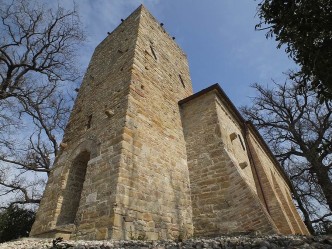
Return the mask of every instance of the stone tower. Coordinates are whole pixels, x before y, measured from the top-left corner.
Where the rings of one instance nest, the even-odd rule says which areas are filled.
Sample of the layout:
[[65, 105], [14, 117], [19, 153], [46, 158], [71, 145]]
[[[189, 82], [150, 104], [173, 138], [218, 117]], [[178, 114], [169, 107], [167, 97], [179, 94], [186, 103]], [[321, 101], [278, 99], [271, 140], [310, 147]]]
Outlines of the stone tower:
[[284, 172], [255, 128], [244, 120], [218, 84], [193, 94], [187, 59], [185, 55], [163, 28], [144, 7], [140, 6], [95, 49], [66, 128], [59, 155], [56, 159], [30, 235], [37, 237], [57, 237], [87, 239], [173, 239], [190, 237], [194, 234], [200, 236], [213, 236], [224, 234], [258, 232], [264, 234], [309, 234], [291, 199], [291, 185]]
[[144, 7], [140, 6], [130, 16], [99, 44], [95, 50], [85, 76], [69, 120], [61, 146], [61, 151], [56, 160], [31, 232], [32, 236], [46, 237], [55, 236], [89, 239], [104, 239], [108, 238], [123, 239], [147, 238], [151, 239], [164, 238], [176, 238], [180, 233], [192, 234], [192, 218], [189, 177], [184, 136], [182, 130], [178, 101], [192, 94], [192, 88], [186, 56], [164, 29]]

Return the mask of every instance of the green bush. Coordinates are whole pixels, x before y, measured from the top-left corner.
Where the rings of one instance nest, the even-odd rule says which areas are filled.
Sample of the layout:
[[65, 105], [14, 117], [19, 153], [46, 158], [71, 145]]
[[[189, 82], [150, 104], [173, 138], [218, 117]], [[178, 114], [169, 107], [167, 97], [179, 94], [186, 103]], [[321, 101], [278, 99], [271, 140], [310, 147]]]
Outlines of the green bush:
[[0, 211], [0, 243], [8, 241], [22, 237], [28, 237], [33, 223], [35, 219], [35, 212], [31, 210], [24, 209], [17, 206], [11, 206], [6, 209]]

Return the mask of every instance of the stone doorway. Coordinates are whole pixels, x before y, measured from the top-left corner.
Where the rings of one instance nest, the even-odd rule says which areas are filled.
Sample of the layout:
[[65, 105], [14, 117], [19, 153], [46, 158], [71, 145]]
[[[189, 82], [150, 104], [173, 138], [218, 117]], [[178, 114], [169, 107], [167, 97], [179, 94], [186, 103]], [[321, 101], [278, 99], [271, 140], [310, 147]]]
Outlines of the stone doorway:
[[83, 151], [75, 158], [69, 170], [66, 187], [63, 193], [63, 200], [61, 210], [57, 222], [57, 226], [69, 225], [74, 223], [79, 206], [84, 183], [85, 179], [88, 161], [90, 160], [90, 153], [86, 151]]

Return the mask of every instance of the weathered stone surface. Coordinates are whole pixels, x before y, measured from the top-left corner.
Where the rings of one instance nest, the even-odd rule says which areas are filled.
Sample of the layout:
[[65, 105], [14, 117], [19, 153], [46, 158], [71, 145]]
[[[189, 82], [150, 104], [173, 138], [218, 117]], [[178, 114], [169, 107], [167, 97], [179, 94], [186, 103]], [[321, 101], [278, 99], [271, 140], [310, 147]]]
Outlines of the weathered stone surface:
[[136, 240], [118, 241], [112, 240], [90, 241], [75, 240], [67, 241], [63, 241], [56, 244], [56, 247], [52, 247], [52, 240], [40, 239], [24, 239], [0, 244], [0, 249], [24, 249], [61, 248], [84, 249], [112, 249], [118, 248], [135, 249], [139, 248], [154, 249], [166, 249], [170, 248], [179, 249], [205, 248], [222, 249], [271, 249], [290, 248], [295, 249], [299, 248], [318, 249], [331, 249], [332, 245], [330, 242], [332, 238], [331, 236], [318, 236], [314, 237], [298, 236], [283, 236], [274, 235], [270, 236], [261, 237], [247, 236], [232, 236], [230, 237], [224, 236], [212, 238], [199, 238], [180, 241], [161, 240], [157, 241], [144, 241]]
[[53, 236], [49, 231], [65, 224], [74, 224], [76, 228], [72, 235], [76, 238], [128, 238], [132, 236], [146, 236], [156, 239], [160, 236], [167, 238], [173, 238], [178, 236], [179, 231], [185, 231], [188, 235], [192, 234], [192, 217], [189, 177], [184, 136], [182, 130], [178, 101], [192, 94], [192, 90], [187, 59], [179, 47], [142, 5], [115, 30], [96, 48], [85, 76], [72, 112], [63, 140], [66, 144], [56, 161], [51, 175], [31, 234], [35, 236]]
[[228, 233], [258, 231], [262, 233], [308, 234], [308, 231], [297, 213], [291, 199], [290, 189], [281, 169], [253, 126], [247, 124], [217, 84], [181, 101], [181, 108], [182, 122], [186, 141], [189, 171], [190, 175], [193, 212], [193, 221], [196, 235], [214, 235]]
[[[290, 191], [284, 176], [254, 129], [244, 123], [241, 117], [217, 85], [193, 95], [187, 59], [181, 49], [144, 7], [142, 5], [97, 46], [85, 75], [65, 132], [60, 153], [55, 162], [30, 235], [37, 237], [50, 237], [63, 236], [74, 239], [98, 240], [109, 239], [184, 239], [196, 235], [210, 235], [258, 232], [262, 234], [280, 233], [289, 234], [307, 234], [306, 229], [291, 201]], [[198, 247], [204, 248], [213, 246], [203, 241]]]

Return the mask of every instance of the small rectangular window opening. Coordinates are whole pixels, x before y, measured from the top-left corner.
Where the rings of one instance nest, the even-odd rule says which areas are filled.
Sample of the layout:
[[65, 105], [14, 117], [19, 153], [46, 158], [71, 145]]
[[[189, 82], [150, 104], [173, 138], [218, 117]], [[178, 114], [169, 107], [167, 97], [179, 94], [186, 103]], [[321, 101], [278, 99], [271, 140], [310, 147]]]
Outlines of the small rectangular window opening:
[[239, 139], [242, 147], [244, 151], [246, 150], [244, 144], [240, 135], [238, 134]]
[[155, 59], [156, 61], [157, 59], [157, 57], [154, 50], [152, 46], [150, 44], [150, 48], [153, 55]]
[[91, 128], [92, 116], [91, 114], [90, 116], [89, 114], [87, 123], [86, 127], [87, 129]]
[[179, 73], [179, 78], [181, 82], [183, 87], [185, 88], [185, 85], [183, 80], [180, 74]]

